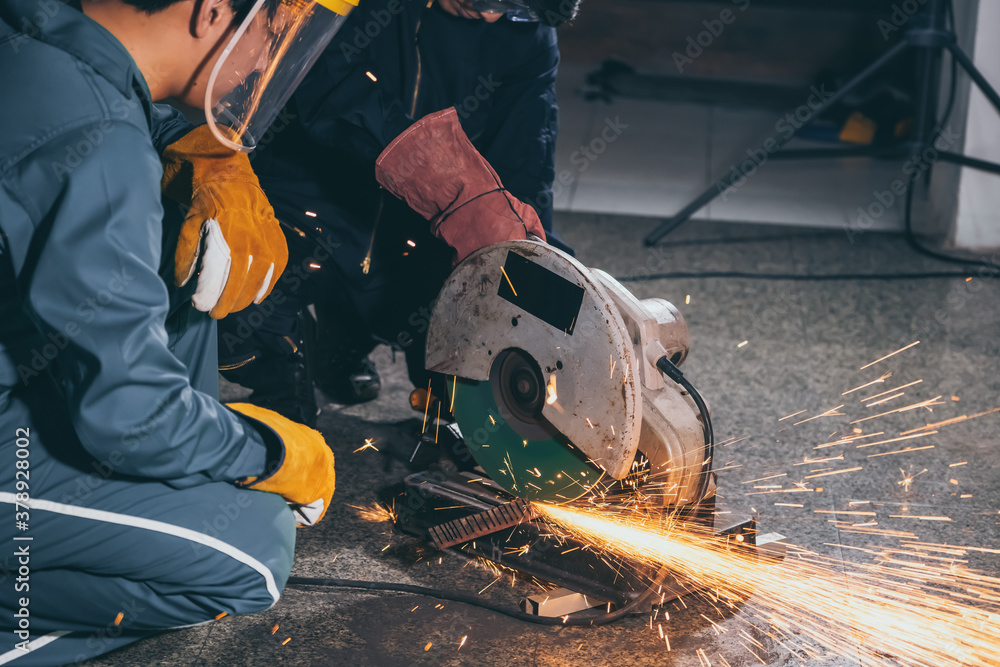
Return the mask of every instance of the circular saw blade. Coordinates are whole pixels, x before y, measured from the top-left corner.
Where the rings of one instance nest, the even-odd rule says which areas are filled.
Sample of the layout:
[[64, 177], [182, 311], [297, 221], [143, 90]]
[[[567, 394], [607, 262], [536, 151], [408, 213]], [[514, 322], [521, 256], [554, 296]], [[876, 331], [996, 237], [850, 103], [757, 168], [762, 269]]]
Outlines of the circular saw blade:
[[[498, 405], [509, 427], [529, 442], [551, 439], [575, 445], [572, 455], [617, 479], [628, 474], [638, 448], [643, 408], [639, 361], [633, 343], [642, 332], [629, 330], [601, 276], [555, 248], [535, 241], [509, 241], [482, 248], [460, 264], [445, 283], [435, 304], [428, 331], [426, 369], [483, 383], [494, 390], [493, 405]], [[459, 427], [480, 429], [489, 416], [482, 404]], [[509, 353], [522, 359], [497, 372], [497, 362]], [[518, 475], [537, 466], [530, 461], [514, 471]]]
[[585, 457], [565, 439], [540, 438], [536, 435], [526, 437], [517, 432], [502, 416], [489, 381], [481, 382], [455, 377], [448, 384], [452, 402], [452, 411], [466, 444], [476, 460], [493, 482], [515, 496], [529, 500], [562, 503], [574, 500], [588, 493], [604, 474], [601, 470], [585, 461]]

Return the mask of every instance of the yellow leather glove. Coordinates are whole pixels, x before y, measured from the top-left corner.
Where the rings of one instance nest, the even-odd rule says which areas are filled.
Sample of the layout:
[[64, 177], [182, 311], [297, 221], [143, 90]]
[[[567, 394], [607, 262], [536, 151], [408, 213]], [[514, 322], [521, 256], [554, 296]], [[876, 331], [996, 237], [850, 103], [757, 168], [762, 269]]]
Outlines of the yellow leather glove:
[[287, 264], [288, 252], [284, 235], [246, 155], [226, 148], [217, 141], [207, 126], [202, 125], [168, 147], [161, 156], [164, 170], [162, 185], [164, 194], [182, 204], [191, 206], [182, 227], [175, 254], [175, 283], [184, 286], [198, 270], [197, 289], [192, 299], [196, 308], [218, 319], [262, 301], [272, 289]]
[[290, 420], [277, 413], [251, 404], [235, 403], [227, 406], [245, 416], [262, 423], [272, 429], [283, 442], [283, 454], [277, 468], [265, 477], [251, 477], [237, 483], [241, 486], [280, 495], [294, 508], [298, 525], [313, 525], [322, 519], [331, 503], [335, 488], [334, 454], [319, 432]]

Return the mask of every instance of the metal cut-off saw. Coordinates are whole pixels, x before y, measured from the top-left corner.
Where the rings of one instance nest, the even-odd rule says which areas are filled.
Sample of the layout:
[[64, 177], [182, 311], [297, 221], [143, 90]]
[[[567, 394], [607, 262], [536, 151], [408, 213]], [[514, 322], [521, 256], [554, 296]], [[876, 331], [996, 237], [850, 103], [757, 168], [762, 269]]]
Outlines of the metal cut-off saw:
[[717, 537], [741, 548], [761, 548], [782, 536], [759, 536], [751, 518], [714, 527], [713, 434], [708, 406], [679, 368], [690, 351], [690, 336], [684, 319], [674, 305], [661, 298], [638, 299], [605, 271], [585, 267], [573, 257], [545, 243], [530, 240], [499, 243], [475, 252], [456, 268], [443, 287], [432, 312], [426, 354], [426, 369], [445, 375], [447, 394], [440, 402], [455, 421], [444, 428], [453, 442], [462, 443], [479, 467], [461, 472], [438, 469], [412, 474], [405, 480], [406, 498], [396, 506], [399, 527], [443, 548], [453, 547], [562, 587], [566, 595], [522, 602], [536, 614], [554, 616], [604, 604], [630, 611], [648, 611], [653, 600], [662, 601], [664, 587], [675, 597], [689, 591], [685, 584], [639, 567], [621, 567], [587, 549], [566, 549], [566, 537], [552, 537], [532, 509], [534, 503], [632, 503], [678, 520], [705, 522]]

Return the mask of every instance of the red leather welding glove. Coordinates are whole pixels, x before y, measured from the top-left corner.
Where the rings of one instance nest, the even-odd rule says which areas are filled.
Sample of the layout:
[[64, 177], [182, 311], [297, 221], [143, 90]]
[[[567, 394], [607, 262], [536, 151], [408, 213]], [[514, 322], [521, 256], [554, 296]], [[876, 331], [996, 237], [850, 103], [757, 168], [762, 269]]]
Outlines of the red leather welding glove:
[[163, 164], [163, 193], [190, 208], [181, 229], [175, 254], [175, 283], [183, 287], [198, 271], [197, 288], [192, 298], [195, 307], [218, 319], [262, 301], [272, 289], [286, 266], [288, 254], [285, 238], [271, 206], [260, 187], [246, 154], [235, 152], [219, 143], [206, 125], [201, 125], [168, 147], [161, 157]]
[[476, 250], [503, 241], [525, 239], [531, 234], [545, 240], [545, 234], [535, 210], [506, 191], [494, 169], [473, 146], [461, 126], [454, 107], [424, 117], [389, 144], [376, 161], [376, 178], [380, 184], [431, 222], [431, 232], [456, 250], [455, 265]]

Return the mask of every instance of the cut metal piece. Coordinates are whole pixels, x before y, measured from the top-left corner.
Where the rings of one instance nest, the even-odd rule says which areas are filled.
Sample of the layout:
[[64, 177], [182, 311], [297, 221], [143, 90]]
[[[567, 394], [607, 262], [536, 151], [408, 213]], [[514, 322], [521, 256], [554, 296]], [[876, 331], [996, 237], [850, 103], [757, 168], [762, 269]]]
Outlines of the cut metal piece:
[[547, 592], [523, 598], [520, 604], [521, 610], [537, 616], [550, 617], [559, 617], [596, 607], [609, 605], [608, 603], [565, 588], [558, 588]]
[[760, 557], [776, 561], [783, 560], [787, 553], [789, 546], [784, 535], [774, 532], [757, 535], [756, 540], [757, 553]]
[[527, 502], [516, 500], [490, 510], [474, 514], [431, 527], [428, 531], [431, 540], [438, 549], [443, 549], [503, 530], [537, 518], [535, 510]]

